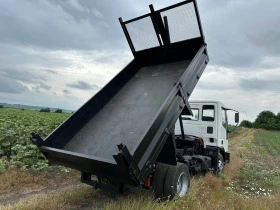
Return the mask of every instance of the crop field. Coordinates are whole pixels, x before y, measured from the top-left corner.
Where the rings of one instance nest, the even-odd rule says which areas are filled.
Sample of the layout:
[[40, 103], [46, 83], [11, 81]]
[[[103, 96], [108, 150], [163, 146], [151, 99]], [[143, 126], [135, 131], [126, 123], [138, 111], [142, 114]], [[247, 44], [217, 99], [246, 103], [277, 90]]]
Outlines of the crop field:
[[260, 149], [262, 155], [264, 158], [267, 154], [271, 154], [275, 159], [280, 160], [280, 132], [274, 131], [269, 131], [262, 130], [258, 131], [256, 136]]
[[219, 209], [279, 209], [280, 203], [280, 162], [279, 158], [280, 132], [269, 131], [254, 129], [238, 128], [230, 138], [229, 142], [231, 155], [231, 162], [225, 166], [224, 172], [219, 179], [210, 173], [192, 177], [190, 190], [184, 198], [176, 198], [171, 201], [154, 200], [152, 190], [142, 189], [126, 186], [124, 194], [116, 198], [101, 190], [95, 190], [91, 187], [81, 183], [79, 172], [64, 167], [50, 166], [29, 138], [31, 131], [37, 132], [44, 138], [69, 116], [69, 114], [45, 113], [34, 111], [10, 109], [0, 109], [0, 148], [1, 152], [0, 165], [0, 209], [114, 209], [118, 210], [125, 209]]
[[35, 145], [30, 141], [31, 132], [35, 132], [40, 134], [42, 138], [46, 137], [49, 134], [57, 127], [66, 119], [70, 116], [69, 114], [59, 113], [44, 113], [37, 111], [24, 110], [7, 108], [1, 108], [0, 113], [0, 172], [5, 170], [8, 166], [12, 165], [16, 167], [22, 167], [20, 168], [30, 167], [42, 169], [47, 167], [47, 162], [44, 157], [39, 151]]

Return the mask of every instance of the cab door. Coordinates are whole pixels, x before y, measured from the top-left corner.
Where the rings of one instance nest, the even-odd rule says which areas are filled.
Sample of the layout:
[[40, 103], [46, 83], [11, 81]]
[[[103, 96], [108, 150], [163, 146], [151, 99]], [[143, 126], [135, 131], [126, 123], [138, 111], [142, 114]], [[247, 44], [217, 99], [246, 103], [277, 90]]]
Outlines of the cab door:
[[220, 145], [218, 145], [224, 148], [227, 153], [228, 149], [228, 132], [227, 134], [228, 126], [227, 113], [225, 109], [222, 106], [220, 109], [220, 122], [222, 123], [219, 123], [219, 139]]
[[203, 125], [205, 134], [204, 135], [204, 142], [206, 145], [217, 146], [218, 146], [219, 142], [217, 136], [218, 131], [217, 127], [218, 117], [218, 107], [216, 103], [206, 103], [202, 105], [201, 124]]
[[[191, 103], [190, 106], [191, 104], [192, 111], [194, 115], [190, 116], [182, 115], [182, 118], [184, 130], [185, 135], [191, 135], [201, 137], [204, 141], [205, 146], [208, 145], [214, 146], [218, 146], [217, 129], [217, 120], [218, 122], [217, 115], [217, 104], [213, 103]], [[177, 122], [175, 128], [175, 134], [181, 134], [180, 129], [179, 122]]]

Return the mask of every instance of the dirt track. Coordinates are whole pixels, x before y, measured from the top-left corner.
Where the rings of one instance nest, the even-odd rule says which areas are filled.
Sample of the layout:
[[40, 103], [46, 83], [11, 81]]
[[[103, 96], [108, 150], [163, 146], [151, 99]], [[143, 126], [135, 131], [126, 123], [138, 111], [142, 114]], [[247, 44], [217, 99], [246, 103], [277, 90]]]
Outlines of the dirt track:
[[72, 182], [61, 184], [61, 185], [46, 187], [39, 189], [27, 189], [26, 192], [22, 193], [14, 192], [4, 195], [1, 195], [0, 198], [0, 204], [3, 205], [11, 205], [16, 203], [21, 200], [26, 199], [27, 199], [32, 196], [41, 194], [43, 195], [50, 194], [57, 191], [69, 188], [71, 186], [78, 186], [82, 184], [78, 181], [74, 180]]
[[[106, 203], [114, 201], [119, 199], [104, 191], [100, 190], [95, 190], [90, 186], [86, 185], [82, 183], [77, 179], [73, 179], [73, 180], [63, 184], [59, 184], [55, 186], [46, 187], [39, 189], [26, 189], [23, 193], [13, 192], [4, 195], [0, 195], [0, 208], [1, 210], [4, 206], [13, 208], [14, 204], [16, 206], [20, 202], [27, 202], [32, 199], [37, 200], [44, 199], [48, 199], [52, 196], [60, 196], [72, 192], [75, 194], [75, 191], [82, 191], [86, 192], [86, 197], [82, 201], [78, 202], [78, 209], [85, 209], [83, 210], [92, 209], [98, 209], [103, 207]], [[124, 194], [120, 195], [119, 198], [124, 198], [128, 196], [128, 195], [137, 194], [141, 193], [142, 189], [131, 187], [125, 187], [125, 191]], [[70, 209], [62, 207], [56, 209]], [[37, 202], [39, 201], [34, 201]]]
[[238, 148], [244, 144], [245, 144], [248, 139], [248, 135], [249, 136], [255, 133], [255, 130], [251, 129], [247, 129], [239, 135], [236, 136], [231, 139], [230, 141], [234, 142], [235, 141], [237, 142], [233, 144], [229, 147], [230, 151], [234, 151]]

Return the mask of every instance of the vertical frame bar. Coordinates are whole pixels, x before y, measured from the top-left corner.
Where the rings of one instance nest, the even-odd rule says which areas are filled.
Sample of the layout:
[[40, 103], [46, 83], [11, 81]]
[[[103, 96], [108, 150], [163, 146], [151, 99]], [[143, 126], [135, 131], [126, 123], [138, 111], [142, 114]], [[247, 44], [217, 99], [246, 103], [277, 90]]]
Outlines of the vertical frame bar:
[[179, 119], [180, 126], [182, 137], [182, 139], [185, 139], [184, 128], [183, 127], [183, 123], [181, 115], [180, 114]]
[[171, 43], [170, 36], [170, 34], [169, 29], [167, 16], [165, 16], [163, 17], [164, 21], [164, 25], [167, 39], [169, 45]]
[[157, 26], [156, 27], [155, 22], [156, 22], [154, 16], [155, 12], [152, 4], [149, 5], [149, 6], [151, 13], [151, 20], [152, 20], [155, 31], [156, 34], [160, 45], [161, 47], [163, 45], [162, 41], [162, 37], [160, 37], [160, 35], [158, 31]]
[[167, 36], [165, 29], [164, 23], [162, 19], [159, 11], [154, 11], [153, 5], [149, 5], [151, 12], [151, 16], [154, 27], [157, 34], [161, 39], [162, 45], [160, 46], [165, 45], [165, 46], [169, 45], [168, 39]]
[[200, 33], [204, 43], [205, 41], [205, 39], [203, 31], [200, 17], [197, 4], [196, 0], [193, 1], [195, 11], [196, 13], [197, 20], [199, 27]]
[[125, 25], [123, 22], [122, 18], [120, 16], [119, 21], [121, 25], [127, 40], [132, 52], [135, 58], [135, 52], [136, 52], [132, 41]]

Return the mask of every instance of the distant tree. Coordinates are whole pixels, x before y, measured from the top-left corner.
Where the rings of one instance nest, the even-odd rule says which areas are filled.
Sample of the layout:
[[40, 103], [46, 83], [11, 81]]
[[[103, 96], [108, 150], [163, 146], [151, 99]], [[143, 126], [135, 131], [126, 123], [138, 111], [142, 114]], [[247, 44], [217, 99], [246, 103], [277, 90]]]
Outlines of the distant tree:
[[40, 112], [50, 112], [50, 108], [44, 108], [40, 109], [39, 113]]
[[2, 105], [0, 105], [0, 108], [4, 108], [4, 106]]
[[261, 128], [269, 130], [277, 130], [278, 128], [278, 124], [279, 120], [278, 120], [276, 115], [272, 112], [267, 110], [260, 112], [256, 119], [254, 123], [254, 127], [259, 128]]
[[245, 120], [241, 121], [241, 122], [239, 126], [241, 127], [252, 128], [253, 126], [252, 122], [251, 122], [248, 120]]
[[62, 109], [59, 109], [55, 110], [55, 113], [62, 113], [63, 112]]
[[280, 130], [280, 112], [276, 115], [277, 121], [277, 130]]
[[277, 118], [280, 122], [280, 112], [279, 112], [276, 117], [277, 117]]

